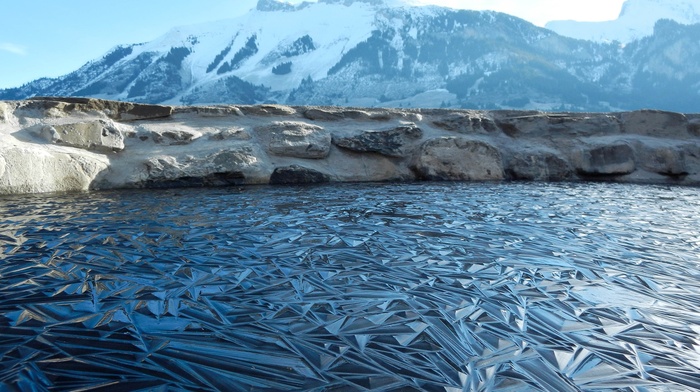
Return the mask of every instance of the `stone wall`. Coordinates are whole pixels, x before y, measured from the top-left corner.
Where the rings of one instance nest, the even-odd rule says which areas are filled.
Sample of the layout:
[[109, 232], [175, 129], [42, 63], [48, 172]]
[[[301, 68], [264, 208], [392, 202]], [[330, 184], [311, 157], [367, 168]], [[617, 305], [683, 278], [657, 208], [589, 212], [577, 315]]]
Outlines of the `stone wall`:
[[77, 98], [39, 98], [26, 101], [0, 102], [0, 194], [124, 188], [266, 184], [289, 184], [358, 181], [520, 181], [596, 181], [696, 185], [700, 184], [700, 116], [649, 110], [617, 113], [547, 113], [532, 111], [482, 111], [423, 109], [365, 109], [330, 107], [244, 106], [173, 107]]

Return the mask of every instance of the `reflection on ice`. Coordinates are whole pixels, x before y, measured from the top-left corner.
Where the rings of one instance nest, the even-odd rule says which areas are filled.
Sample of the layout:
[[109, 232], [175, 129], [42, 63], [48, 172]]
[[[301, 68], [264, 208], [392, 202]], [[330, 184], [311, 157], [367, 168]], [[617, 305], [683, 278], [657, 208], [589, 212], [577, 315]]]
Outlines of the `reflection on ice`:
[[56, 389], [305, 390], [594, 390], [667, 391], [700, 389], [700, 233], [697, 224], [700, 201], [696, 189], [614, 185], [472, 184], [406, 184], [297, 188], [261, 188], [105, 193], [69, 196], [6, 198], [0, 201], [0, 389]]

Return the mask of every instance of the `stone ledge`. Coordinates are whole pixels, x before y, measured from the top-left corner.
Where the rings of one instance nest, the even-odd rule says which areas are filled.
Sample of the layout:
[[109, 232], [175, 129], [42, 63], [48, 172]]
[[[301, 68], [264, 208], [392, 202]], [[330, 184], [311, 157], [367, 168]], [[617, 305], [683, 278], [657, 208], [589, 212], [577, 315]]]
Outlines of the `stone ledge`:
[[[692, 185], [700, 185], [700, 115], [647, 110], [621, 113], [547, 113], [532, 111], [488, 111], [437, 109], [393, 109], [322, 107], [294, 107], [277, 105], [237, 106], [175, 107], [108, 101], [89, 98], [48, 98], [0, 103], [0, 193], [23, 193], [143, 187], [161, 187], [319, 183], [333, 181], [521, 181], [608, 181]], [[53, 164], [61, 170], [49, 169]]]

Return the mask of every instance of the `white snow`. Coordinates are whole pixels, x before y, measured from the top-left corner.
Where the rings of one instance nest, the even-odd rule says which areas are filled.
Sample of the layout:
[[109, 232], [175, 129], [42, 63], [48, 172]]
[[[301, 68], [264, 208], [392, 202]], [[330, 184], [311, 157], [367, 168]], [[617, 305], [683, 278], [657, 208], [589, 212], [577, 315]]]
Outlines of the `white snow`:
[[550, 21], [545, 27], [561, 35], [579, 39], [591, 40], [601, 42], [611, 42], [616, 41], [625, 44], [640, 38], [653, 34], [654, 26], [659, 19], [670, 19], [682, 24], [694, 24], [700, 22], [700, 0], [627, 0], [624, 4], [620, 15], [617, 20], [598, 22], [563, 21]]

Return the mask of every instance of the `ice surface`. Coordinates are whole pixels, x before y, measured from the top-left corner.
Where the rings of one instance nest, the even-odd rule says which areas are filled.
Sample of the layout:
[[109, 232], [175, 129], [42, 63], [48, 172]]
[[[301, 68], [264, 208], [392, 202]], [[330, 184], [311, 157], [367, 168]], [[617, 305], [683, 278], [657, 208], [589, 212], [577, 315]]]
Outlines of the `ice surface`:
[[700, 203], [696, 189], [617, 185], [476, 184], [364, 185], [350, 186], [111, 192], [79, 195], [0, 198], [0, 389], [40, 390], [49, 387], [58, 389], [183, 390], [571, 390], [691, 390], [700, 388], [700, 233], [697, 225]]

